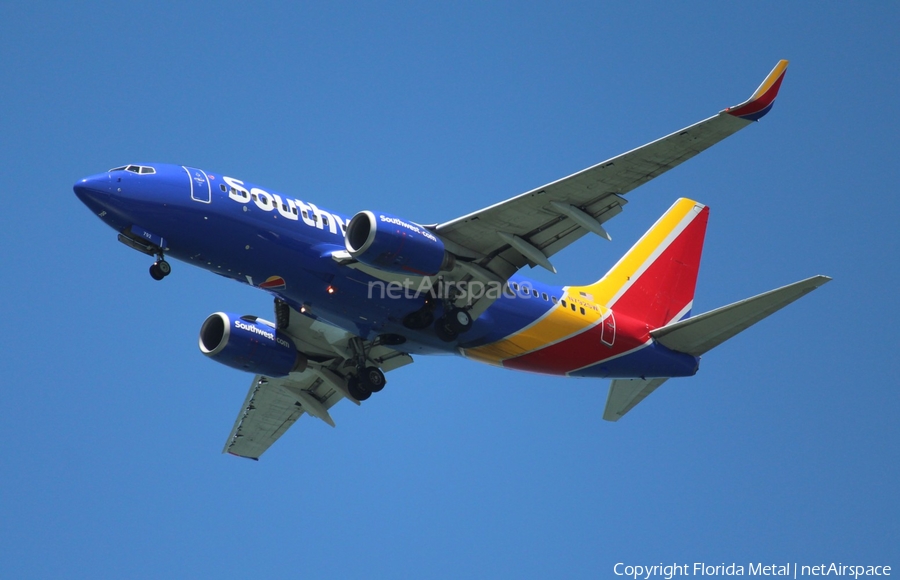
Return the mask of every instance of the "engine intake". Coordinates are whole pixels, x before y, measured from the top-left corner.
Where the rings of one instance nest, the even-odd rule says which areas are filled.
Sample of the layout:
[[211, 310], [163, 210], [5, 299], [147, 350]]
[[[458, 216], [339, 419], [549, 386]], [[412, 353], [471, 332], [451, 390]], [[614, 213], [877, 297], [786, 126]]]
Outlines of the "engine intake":
[[232, 313], [218, 312], [209, 316], [202, 325], [199, 337], [199, 349], [207, 356], [230, 367], [249, 372], [274, 377], [285, 377], [291, 372], [299, 372], [305, 370], [308, 360], [302, 353], [298, 352], [292, 340], [269, 323], [252, 316], [239, 317]]
[[352, 217], [346, 229], [345, 246], [349, 253], [356, 259], [365, 264], [390, 272], [423, 275], [433, 275], [453, 268], [454, 256], [445, 250], [444, 245], [437, 237], [421, 225], [385, 213], [366, 211], [362, 211]]

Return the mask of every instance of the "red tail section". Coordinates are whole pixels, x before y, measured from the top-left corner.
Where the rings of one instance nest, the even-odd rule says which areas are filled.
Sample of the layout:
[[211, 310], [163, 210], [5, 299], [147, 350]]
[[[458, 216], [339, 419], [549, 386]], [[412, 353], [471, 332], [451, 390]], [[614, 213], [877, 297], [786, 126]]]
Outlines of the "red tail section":
[[678, 200], [604, 277], [595, 284], [585, 287], [585, 291], [593, 295], [596, 301], [611, 308], [616, 312], [644, 322], [650, 329], [657, 328], [684, 317], [691, 309], [709, 213], [708, 208], [700, 203], [683, 198]]

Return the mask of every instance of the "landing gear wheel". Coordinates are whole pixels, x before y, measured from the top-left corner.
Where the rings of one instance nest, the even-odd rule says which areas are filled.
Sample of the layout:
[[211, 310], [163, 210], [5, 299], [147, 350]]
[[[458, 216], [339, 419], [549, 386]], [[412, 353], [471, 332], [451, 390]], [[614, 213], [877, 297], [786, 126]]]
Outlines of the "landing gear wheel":
[[447, 320], [446, 325], [457, 334], [461, 334], [469, 330], [472, 325], [472, 319], [468, 312], [462, 309], [454, 308], [446, 315]]
[[371, 366], [364, 369], [360, 376], [359, 381], [361, 385], [372, 393], [380, 392], [384, 387], [387, 382], [383, 373], [378, 367]]
[[360, 381], [357, 377], [353, 376], [348, 378], [347, 385], [350, 395], [358, 401], [365, 401], [371, 396], [372, 392], [366, 389], [360, 384]]
[[460, 334], [469, 330], [472, 325], [472, 319], [467, 311], [459, 308], [452, 308], [443, 316], [436, 321], [434, 327], [436, 335], [444, 342], [453, 342]]
[[151, 277], [155, 280], [161, 280], [171, 273], [171, 265], [159, 254], [156, 262], [151, 266], [149, 270]]
[[157, 263], [155, 263], [149, 267], [149, 273], [153, 279], [158, 281], [163, 279], [166, 274], [164, 274]]

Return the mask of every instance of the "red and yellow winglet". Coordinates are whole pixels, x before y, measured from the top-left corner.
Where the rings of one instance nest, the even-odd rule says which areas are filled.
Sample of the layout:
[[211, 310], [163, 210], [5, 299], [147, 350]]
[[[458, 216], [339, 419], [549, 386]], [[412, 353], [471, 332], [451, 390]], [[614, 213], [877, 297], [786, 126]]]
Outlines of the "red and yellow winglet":
[[748, 101], [724, 110], [729, 114], [750, 121], [756, 121], [769, 112], [777, 95], [784, 77], [788, 64], [788, 60], [780, 60]]

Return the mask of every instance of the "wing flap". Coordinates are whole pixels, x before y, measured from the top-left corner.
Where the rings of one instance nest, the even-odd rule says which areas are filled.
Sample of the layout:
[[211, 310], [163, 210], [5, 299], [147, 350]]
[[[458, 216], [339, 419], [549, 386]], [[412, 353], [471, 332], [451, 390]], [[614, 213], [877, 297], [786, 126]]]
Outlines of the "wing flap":
[[[334, 422], [327, 410], [344, 398], [350, 398], [343, 373], [344, 362], [353, 356], [349, 343], [355, 336], [324, 321], [307, 316], [291, 308], [286, 332], [291, 335], [302, 352], [325, 360], [311, 364], [310, 368], [300, 373], [292, 373], [287, 377], [275, 378], [259, 375], [255, 376], [243, 405], [226, 442], [223, 452], [256, 460], [305, 413], [317, 418], [334, 427]], [[410, 355], [382, 345], [368, 345], [366, 349], [367, 362], [388, 372], [414, 362]]]
[[[437, 233], [457, 243], [483, 254], [491, 254], [491, 246], [497, 247], [499, 241], [495, 232], [501, 231], [527, 238], [546, 229], [549, 221], [558, 221], [562, 216], [545, 208], [553, 202], [569, 204], [579, 208], [596, 204], [599, 198], [627, 193], [680, 164], [751, 123], [750, 122], [723, 112], [638, 148], [564, 178], [482, 210], [437, 226]], [[567, 245], [556, 244], [552, 251], [558, 251]], [[539, 242], [534, 244], [546, 252], [545, 245]], [[585, 232], [584, 228], [577, 228], [582, 236]], [[593, 212], [587, 211], [593, 217], [598, 218]]]
[[615, 422], [633, 408], [667, 380], [667, 378], [657, 378], [653, 379], [618, 379], [611, 382], [606, 404], [603, 415], [604, 420]]
[[[284, 386], [288, 379], [276, 379], [257, 375], [252, 383], [241, 411], [226, 442], [223, 452], [256, 460], [303, 414], [305, 410], [299, 398]], [[298, 389], [310, 388], [317, 379], [310, 372], [304, 372], [301, 381], [293, 381]]]
[[773, 290], [655, 330], [650, 333], [652, 337], [668, 348], [696, 356], [700, 356], [718, 345], [831, 280], [828, 276], [819, 275]]

